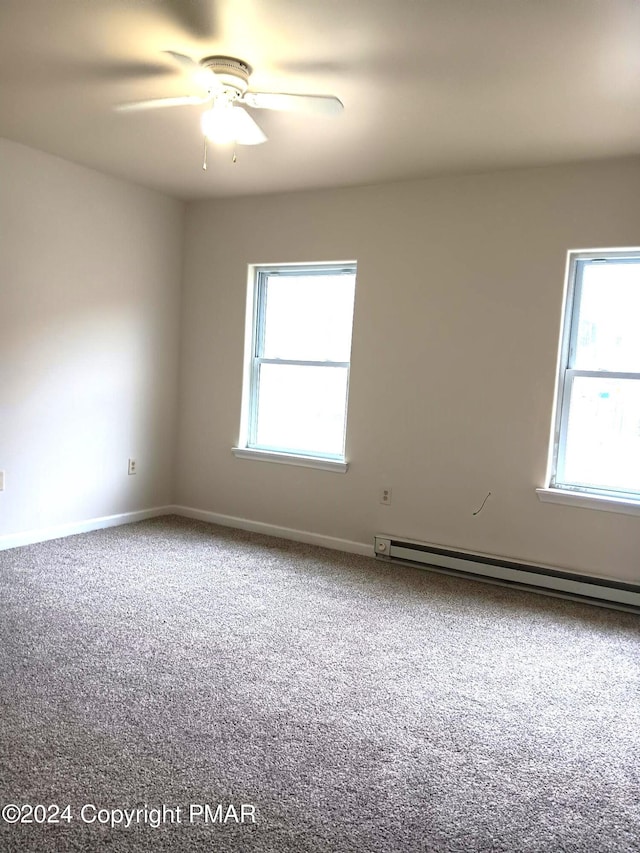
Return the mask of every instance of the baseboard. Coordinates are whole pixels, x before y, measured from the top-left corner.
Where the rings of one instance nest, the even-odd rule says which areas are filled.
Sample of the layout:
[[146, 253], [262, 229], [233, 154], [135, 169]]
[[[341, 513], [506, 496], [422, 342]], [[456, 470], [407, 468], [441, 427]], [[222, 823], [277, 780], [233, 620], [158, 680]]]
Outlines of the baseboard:
[[75, 522], [12, 534], [0, 535], [0, 550], [4, 550], [82, 533], [94, 530], [127, 524], [167, 514], [174, 512], [175, 507], [157, 507], [149, 509], [98, 517]]
[[122, 525], [166, 515], [177, 515], [223, 526], [235, 528], [314, 545], [340, 551], [374, 557], [373, 547], [368, 544], [270, 524], [178, 505], [168, 505], [137, 511], [117, 514], [12, 534], [0, 535], [0, 550], [4, 550], [69, 536], [104, 528]]
[[237, 517], [220, 514], [184, 506], [176, 505], [168, 509], [174, 514], [223, 526], [235, 528], [314, 545], [340, 551], [368, 556], [374, 556], [374, 550], [372, 545], [306, 531], [279, 526]]
[[[379, 554], [377, 546], [320, 534], [212, 512], [179, 505], [165, 506], [117, 514], [12, 534], [0, 535], [0, 551], [105, 528], [123, 525], [161, 516], [176, 515], [228, 527], [240, 529], [353, 554], [390, 558], [392, 562], [407, 562], [417, 566], [414, 555], [405, 555], [402, 546], [395, 552], [388, 550], [385, 539], [385, 551]], [[430, 553], [420, 559], [421, 567], [450, 574], [463, 575], [469, 578], [489, 582], [519, 586], [529, 590], [628, 610], [628, 603], [612, 600], [611, 592], [603, 599], [585, 595], [582, 589], [580, 595], [572, 594], [573, 590], [551, 589], [550, 577], [557, 587], [560, 576], [565, 584], [583, 584], [587, 581], [591, 584], [599, 580], [611, 587], [627, 589], [630, 585], [608, 579], [588, 578], [548, 568], [534, 567], [542, 579], [539, 585], [523, 584], [520, 578], [507, 578], [499, 576], [491, 577], [487, 571], [487, 564], [496, 563], [504, 574], [505, 570], [531, 573], [530, 566], [506, 564], [502, 558], [492, 558], [460, 552], [445, 552], [441, 547], [412, 542], [413, 546]], [[389, 544], [404, 545], [404, 541], [388, 540]], [[474, 566], [475, 562], [482, 563], [481, 569]], [[467, 562], [460, 566], [460, 560], [464, 557]], [[633, 608], [636, 613], [639, 607], [634, 604]], [[377, 544], [381, 537], [376, 537]]]

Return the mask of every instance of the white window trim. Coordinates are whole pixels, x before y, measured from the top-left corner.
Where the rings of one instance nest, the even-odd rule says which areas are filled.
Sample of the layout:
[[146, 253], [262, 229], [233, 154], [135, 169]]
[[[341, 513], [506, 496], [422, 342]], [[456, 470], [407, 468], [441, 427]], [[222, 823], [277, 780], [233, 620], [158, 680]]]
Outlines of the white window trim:
[[629, 515], [640, 516], [640, 502], [629, 499], [623, 499], [606, 496], [599, 496], [582, 492], [574, 492], [564, 489], [548, 487], [549, 488], [536, 488], [538, 499], [542, 502], [571, 506]]
[[[563, 488], [555, 483], [555, 474], [559, 464], [560, 446], [563, 434], [563, 417], [566, 417], [567, 407], [563, 408], [563, 401], [566, 391], [566, 384], [562, 375], [568, 362], [573, 322], [573, 309], [576, 281], [576, 265], [579, 260], [590, 260], [623, 258], [633, 256], [638, 257], [640, 249], [634, 248], [606, 248], [586, 250], [570, 250], [567, 255], [562, 321], [560, 332], [560, 345], [556, 367], [556, 389], [545, 484], [544, 488], [536, 488], [537, 497], [542, 502], [571, 506], [629, 515], [640, 515], [640, 500], [629, 495], [601, 494], [580, 489]], [[585, 371], [569, 371], [575, 373]]]
[[300, 455], [243, 447], [232, 447], [232, 454], [238, 458], [249, 459], [319, 469], [339, 473], [347, 473], [349, 466], [349, 462], [321, 457]]
[[[236, 458], [258, 461], [264, 461], [317, 469], [338, 473], [347, 473], [349, 466], [345, 452], [339, 457], [302, 454], [249, 446], [252, 382], [252, 374], [254, 367], [254, 359], [258, 289], [258, 272], [265, 272], [287, 268], [296, 269], [302, 273], [306, 270], [316, 270], [320, 267], [351, 268], [355, 271], [358, 263], [354, 260], [309, 263], [250, 264], [248, 268], [247, 295], [245, 321], [245, 341], [240, 428], [237, 446], [231, 448], [233, 454]], [[350, 369], [347, 378], [347, 408], [345, 412], [344, 438], [346, 443]]]

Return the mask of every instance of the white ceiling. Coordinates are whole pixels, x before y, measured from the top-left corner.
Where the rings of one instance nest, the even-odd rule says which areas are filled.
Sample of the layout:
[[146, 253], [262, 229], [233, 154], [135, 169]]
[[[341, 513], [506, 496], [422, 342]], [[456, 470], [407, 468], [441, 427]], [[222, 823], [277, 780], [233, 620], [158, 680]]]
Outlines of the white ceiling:
[[[186, 199], [368, 183], [427, 176], [444, 172], [471, 171], [640, 154], [640, 3], [636, 0], [0, 0], [0, 135], [103, 171]], [[213, 54], [235, 55], [253, 65], [252, 90], [336, 94], [346, 107], [339, 116], [317, 117], [253, 110], [253, 115], [270, 138], [266, 145], [238, 148], [235, 165], [228, 149], [210, 150], [208, 171], [202, 172], [201, 106], [183, 106], [133, 114], [114, 112], [113, 105], [131, 100], [191, 94], [194, 90], [187, 74], [165, 53], [168, 49], [200, 58]]]

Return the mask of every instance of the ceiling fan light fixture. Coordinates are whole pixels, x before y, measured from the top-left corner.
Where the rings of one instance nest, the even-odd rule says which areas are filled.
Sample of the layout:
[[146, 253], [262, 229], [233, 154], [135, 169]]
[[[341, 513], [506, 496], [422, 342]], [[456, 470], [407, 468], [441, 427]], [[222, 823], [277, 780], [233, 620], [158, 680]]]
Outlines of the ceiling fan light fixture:
[[190, 56], [174, 51], [168, 50], [163, 52], [188, 71], [194, 84], [204, 92], [176, 97], [157, 98], [117, 105], [116, 109], [127, 112], [194, 104], [209, 104], [209, 108], [201, 117], [201, 126], [205, 141], [205, 169], [207, 141], [220, 145], [258, 145], [267, 141], [267, 137], [244, 106], [254, 109], [285, 111], [315, 116], [332, 115], [342, 112], [343, 104], [335, 95], [250, 91], [249, 83], [253, 68], [242, 60], [227, 56], [208, 56], [197, 62]]
[[261, 144], [267, 141], [267, 137], [259, 126], [244, 108], [236, 105], [233, 109], [236, 136], [236, 140], [239, 144], [246, 145], [256, 145]]
[[201, 123], [203, 133], [207, 139], [215, 144], [225, 144], [236, 143], [244, 145], [256, 145], [265, 142], [267, 137], [248, 113], [241, 106], [234, 106], [232, 102], [224, 98], [215, 100], [211, 109], [206, 111], [202, 116]]
[[247, 91], [249, 78], [252, 72], [252, 67], [240, 59], [224, 56], [211, 56], [201, 60], [200, 65], [203, 69], [215, 82], [216, 88], [234, 92], [236, 97], [240, 97]]
[[201, 120], [201, 125], [203, 133], [208, 140], [217, 144], [227, 144], [236, 141], [235, 136], [235, 124], [233, 114], [233, 108], [231, 103], [225, 99], [216, 99], [210, 109], [203, 113]]

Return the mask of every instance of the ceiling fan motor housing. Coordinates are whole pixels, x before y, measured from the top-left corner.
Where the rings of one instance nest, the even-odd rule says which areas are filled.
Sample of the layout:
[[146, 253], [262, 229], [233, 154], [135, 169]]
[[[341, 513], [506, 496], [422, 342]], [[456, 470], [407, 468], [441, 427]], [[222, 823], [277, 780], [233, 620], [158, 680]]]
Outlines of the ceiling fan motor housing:
[[249, 78], [253, 70], [251, 66], [243, 61], [232, 57], [222, 56], [210, 56], [201, 60], [201, 65], [216, 75], [226, 89], [230, 89], [235, 93], [237, 97], [241, 97], [247, 91]]

